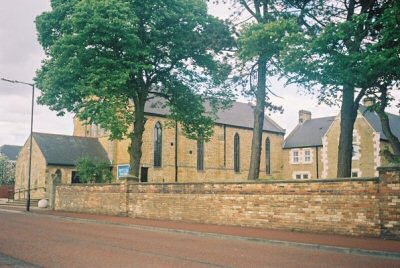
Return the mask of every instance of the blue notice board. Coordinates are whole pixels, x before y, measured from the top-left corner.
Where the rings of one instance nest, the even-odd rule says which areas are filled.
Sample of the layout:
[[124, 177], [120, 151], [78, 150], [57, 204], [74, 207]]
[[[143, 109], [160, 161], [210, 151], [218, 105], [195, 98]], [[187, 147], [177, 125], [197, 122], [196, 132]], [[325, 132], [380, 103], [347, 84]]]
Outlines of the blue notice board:
[[129, 164], [125, 164], [123, 165], [118, 165], [117, 168], [117, 172], [118, 178], [124, 177], [128, 175], [129, 175], [130, 167], [130, 165]]

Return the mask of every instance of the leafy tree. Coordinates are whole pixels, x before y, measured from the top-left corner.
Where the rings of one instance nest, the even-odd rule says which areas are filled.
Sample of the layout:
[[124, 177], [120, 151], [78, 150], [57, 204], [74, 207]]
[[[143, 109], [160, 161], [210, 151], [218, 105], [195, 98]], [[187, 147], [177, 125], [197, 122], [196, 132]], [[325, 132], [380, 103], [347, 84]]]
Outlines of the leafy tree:
[[385, 110], [394, 100], [390, 93], [399, 89], [400, 81], [400, 21], [400, 2], [397, 2], [385, 10], [381, 18], [374, 23], [376, 26], [381, 28], [378, 38], [378, 42], [372, 45], [369, 50], [368, 59], [365, 63], [364, 68], [370, 70], [364, 78], [367, 90], [366, 95], [373, 101], [373, 105], [368, 108], [376, 112], [380, 119], [383, 131], [389, 142], [392, 152], [386, 149], [384, 153], [389, 160], [399, 162], [400, 158], [400, 143], [399, 138], [394, 135], [391, 129], [388, 116]]
[[[383, 153], [387, 159], [391, 162], [400, 162], [400, 142], [398, 137], [392, 132], [390, 124], [389, 117], [385, 111], [389, 104], [392, 99], [389, 94], [389, 87], [385, 85], [382, 85], [378, 88], [369, 88], [366, 94], [370, 97], [373, 103], [368, 109], [376, 112], [380, 120], [383, 132], [388, 140], [389, 143], [392, 150], [384, 149]], [[372, 95], [375, 98], [371, 98]]]
[[113, 178], [111, 170], [110, 163], [104, 161], [100, 162], [96, 162], [91, 159], [92, 158], [84, 157], [80, 159], [76, 164], [77, 170], [77, 174], [79, 177], [80, 182], [85, 183], [100, 183], [111, 182]]
[[[185, 134], [191, 138], [202, 137], [206, 140], [210, 138], [216, 110], [229, 105], [233, 94], [224, 87], [225, 80], [230, 71], [229, 66], [223, 62], [224, 57], [219, 54], [233, 43], [228, 26], [215, 18], [207, 14], [207, 6], [204, 0], [159, 0], [149, 1], [127, 0], [51, 0], [52, 11], [43, 13], [36, 20], [39, 40], [45, 51], [47, 57], [37, 74], [36, 81], [43, 94], [38, 101], [63, 115], [66, 111], [76, 113], [81, 120], [89, 124], [94, 123], [111, 132], [112, 138], [119, 139], [129, 136], [131, 143], [129, 150], [130, 156], [131, 173], [138, 177], [142, 152], [142, 138], [145, 126], [144, 108], [149, 99], [159, 97], [164, 99], [171, 112], [170, 118], [179, 122]], [[202, 104], [207, 101], [213, 109], [206, 111]]]
[[255, 99], [256, 103], [254, 109], [254, 121], [252, 142], [248, 180], [258, 179], [259, 175], [261, 150], [262, 150], [262, 136], [265, 113], [265, 109], [273, 111], [279, 110], [282, 111], [282, 108], [273, 104], [270, 100], [270, 90], [267, 86], [268, 77], [276, 74], [279, 70], [279, 54], [296, 32], [301, 30], [286, 7], [285, 1], [231, 0], [235, 10], [232, 20], [242, 20], [246, 22], [239, 26], [238, 50], [237, 54], [240, 60], [239, 67], [239, 74], [236, 78], [236, 82], [243, 87], [243, 94]]
[[[379, 72], [381, 68], [365, 68], [371, 65], [370, 53], [373, 46], [379, 42], [379, 33], [382, 29], [382, 24], [377, 23], [386, 9], [390, 8], [395, 1], [382, 1], [374, 0], [368, 1], [356, 0], [334, 1], [307, 0], [301, 1], [289, 1], [299, 12], [299, 20], [305, 30], [304, 34], [287, 48], [284, 59], [285, 70], [290, 76], [289, 83], [297, 83], [312, 91], [315, 86], [319, 86], [318, 96], [320, 101], [330, 104], [337, 104], [341, 98], [341, 115], [338, 162], [338, 177], [350, 177], [351, 173], [352, 151], [352, 134], [360, 101], [370, 86], [370, 79], [365, 79], [375, 72]], [[385, 55], [380, 54], [382, 61], [389, 60]]]
[[0, 185], [11, 185], [15, 183], [15, 164], [10, 162], [8, 158], [4, 156], [0, 156]]

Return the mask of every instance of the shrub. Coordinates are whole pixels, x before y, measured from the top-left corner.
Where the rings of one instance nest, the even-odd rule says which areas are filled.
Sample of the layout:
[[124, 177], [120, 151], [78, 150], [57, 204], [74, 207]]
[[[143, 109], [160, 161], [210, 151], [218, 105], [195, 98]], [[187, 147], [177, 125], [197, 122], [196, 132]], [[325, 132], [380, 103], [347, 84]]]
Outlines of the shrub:
[[110, 183], [113, 178], [111, 170], [110, 163], [105, 161], [96, 162], [92, 159], [88, 157], [84, 157], [79, 159], [76, 165], [79, 178], [80, 182], [85, 183]]

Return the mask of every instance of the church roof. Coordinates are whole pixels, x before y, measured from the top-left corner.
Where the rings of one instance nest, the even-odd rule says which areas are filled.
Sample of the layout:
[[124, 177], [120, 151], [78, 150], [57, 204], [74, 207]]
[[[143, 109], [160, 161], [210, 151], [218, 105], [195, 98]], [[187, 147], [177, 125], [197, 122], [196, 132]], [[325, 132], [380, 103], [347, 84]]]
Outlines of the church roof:
[[4, 145], [0, 147], [0, 155], [2, 155], [8, 158], [8, 159], [12, 161], [16, 161], [19, 153], [22, 147], [23, 146], [11, 145]]
[[107, 154], [97, 138], [82, 137], [42, 133], [34, 133], [33, 136], [44, 156], [48, 165], [73, 166], [83, 157], [88, 157], [96, 161], [104, 161], [109, 162]]
[[[248, 128], [252, 129], [254, 124], [254, 117], [253, 113], [254, 109], [252, 105], [245, 103], [238, 102], [234, 102], [231, 108], [225, 110], [221, 110], [217, 112], [217, 118], [216, 123], [221, 124], [238, 127]], [[158, 98], [154, 98], [147, 102], [145, 106], [145, 113], [157, 115], [166, 116], [169, 114], [169, 109], [164, 104], [163, 100]], [[278, 133], [283, 134], [285, 133], [285, 129], [281, 128], [277, 123], [267, 116], [265, 116], [264, 121], [264, 125], [263, 130], [265, 131]]]
[[[303, 147], [322, 146], [322, 139], [333, 122], [336, 117], [332, 116], [330, 117], [326, 117], [313, 119], [305, 121], [303, 124], [298, 124], [296, 127], [289, 135], [286, 139], [284, 144], [284, 148], [298, 148]], [[380, 120], [378, 116], [375, 112], [370, 111], [364, 106], [360, 105], [359, 111], [369, 123], [376, 132], [380, 133], [381, 140], [387, 140], [387, 139], [382, 130], [382, 126]], [[400, 138], [400, 116], [388, 113], [387, 113], [391, 129], [394, 135]]]

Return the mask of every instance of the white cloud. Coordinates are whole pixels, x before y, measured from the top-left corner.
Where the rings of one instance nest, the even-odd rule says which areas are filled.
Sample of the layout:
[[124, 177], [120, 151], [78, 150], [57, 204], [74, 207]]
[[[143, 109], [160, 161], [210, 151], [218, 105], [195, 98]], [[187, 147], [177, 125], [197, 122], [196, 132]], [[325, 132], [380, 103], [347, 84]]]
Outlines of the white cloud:
[[[36, 70], [40, 67], [44, 54], [37, 40], [34, 21], [37, 15], [45, 11], [50, 10], [50, 1], [46, 0], [2, 0], [0, 7], [0, 77], [28, 82], [32, 82]], [[0, 80], [0, 145], [5, 144], [23, 144], [29, 135], [30, 127], [31, 95], [31, 90], [30, 86], [7, 83]], [[58, 133], [72, 134], [72, 116], [69, 115], [64, 118], [56, 117], [55, 113], [43, 106], [35, 105], [34, 122], [34, 131]]]
[[[1, 0], [0, 11], [0, 77], [31, 82], [44, 57], [43, 52], [37, 40], [34, 21], [36, 16], [50, 9], [50, 0]], [[0, 144], [23, 144], [29, 135], [30, 125], [31, 89], [27, 86], [11, 84], [0, 81]], [[324, 105], [318, 106], [316, 99], [306, 95], [301, 96], [297, 92], [297, 88], [293, 86], [284, 88], [282, 83], [275, 79], [271, 79], [272, 89], [275, 93], [283, 97], [283, 99], [273, 98], [274, 103], [282, 105], [285, 110], [284, 114], [271, 114], [271, 117], [290, 133], [298, 121], [298, 110], [303, 109], [310, 110], [314, 118], [323, 116], [336, 115], [338, 111], [337, 107], [331, 108]], [[67, 134], [72, 134], [73, 127], [71, 114], [61, 118], [56, 116], [55, 112], [50, 111], [47, 107], [36, 105], [34, 116], [34, 131]], [[230, 5], [209, 5], [211, 13], [224, 19], [228, 18], [231, 12]], [[392, 112], [398, 114], [397, 109], [391, 108]], [[242, 97], [240, 101], [246, 101]]]

